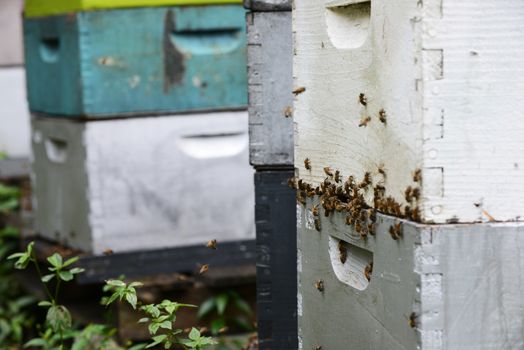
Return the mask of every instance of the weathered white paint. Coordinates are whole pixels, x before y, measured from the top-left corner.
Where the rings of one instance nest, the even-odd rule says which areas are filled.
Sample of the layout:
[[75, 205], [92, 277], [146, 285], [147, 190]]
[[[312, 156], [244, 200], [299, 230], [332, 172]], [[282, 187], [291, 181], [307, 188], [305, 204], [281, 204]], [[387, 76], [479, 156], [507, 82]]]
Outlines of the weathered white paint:
[[[300, 299], [299, 330], [304, 349], [314, 349], [320, 345], [323, 349], [380, 350], [384, 349], [407, 350], [474, 350], [523, 349], [524, 343], [524, 223], [440, 225], [424, 225], [403, 221], [403, 238], [396, 241], [388, 233], [388, 228], [399, 220], [378, 214], [376, 236], [363, 240], [345, 224], [343, 214], [328, 218], [321, 216], [322, 226], [332, 228], [331, 232], [308, 229], [305, 216], [300, 217], [298, 244], [301, 267], [299, 274], [299, 291]], [[347, 277], [355, 274], [351, 247], [358, 247], [357, 254], [365, 250], [373, 264], [371, 280], [364, 288]], [[337, 259], [338, 239], [348, 244], [348, 260], [344, 265]], [[320, 292], [314, 287], [317, 280], [323, 280], [324, 291]], [[409, 318], [413, 311], [416, 316], [414, 329], [410, 326]], [[361, 274], [364, 267], [361, 263]]]
[[16, 158], [24, 158], [28, 159], [30, 155], [30, 119], [26, 97], [25, 80], [25, 71], [23, 67], [0, 67], [0, 152], [5, 152], [9, 157]]
[[35, 221], [37, 233], [80, 249], [98, 254], [109, 248], [116, 252], [142, 250], [200, 244], [216, 238], [219, 242], [254, 238], [254, 204], [253, 171], [248, 162], [247, 112], [229, 112], [85, 122], [42, 118], [33, 118], [34, 188], [36, 202]]
[[23, 65], [22, 17], [23, 1], [21, 0], [0, 0], [0, 66], [18, 66]]
[[[519, 220], [524, 214], [524, 71], [521, 58], [524, 54], [524, 3], [520, 0], [479, 1], [405, 0], [339, 1], [307, 0], [295, 2], [294, 19], [294, 86], [307, 88], [295, 98], [295, 161], [300, 176], [314, 183], [323, 180], [323, 166], [340, 169], [344, 175], [363, 176], [364, 172], [371, 171], [378, 182], [377, 166], [384, 163], [387, 174], [387, 194], [404, 203], [403, 194], [407, 186], [413, 186], [411, 173], [420, 167], [423, 177], [422, 198], [419, 204], [424, 222], [444, 223], [450, 221], [466, 222]], [[378, 121], [378, 113], [383, 107], [387, 114], [387, 126]], [[365, 93], [368, 99], [368, 107], [360, 105], [357, 98], [360, 93]], [[305, 171], [302, 164], [306, 157], [311, 158], [312, 172]], [[367, 116], [373, 117], [367, 127], [358, 127], [360, 119]], [[364, 17], [370, 6], [369, 18]]]

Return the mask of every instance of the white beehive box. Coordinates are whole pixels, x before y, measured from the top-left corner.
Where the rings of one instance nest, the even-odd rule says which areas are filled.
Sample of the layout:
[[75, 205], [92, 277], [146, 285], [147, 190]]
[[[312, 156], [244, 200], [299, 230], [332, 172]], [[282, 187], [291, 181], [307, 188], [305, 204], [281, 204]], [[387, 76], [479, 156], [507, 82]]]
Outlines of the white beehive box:
[[204, 244], [208, 240], [217, 238], [218, 242], [254, 239], [254, 209], [253, 171], [248, 161], [247, 112], [227, 112], [83, 122], [33, 117], [33, 175], [35, 206], [35, 229], [42, 236], [91, 253], [99, 254], [106, 249], [121, 252]]
[[293, 139], [292, 106], [293, 102], [292, 89], [292, 40], [291, 11], [275, 11], [273, 12], [252, 12], [247, 15], [248, 49], [248, 78], [249, 100], [250, 150], [250, 163], [255, 166], [288, 166], [293, 165]]
[[[423, 223], [506, 221], [519, 220], [524, 214], [524, 68], [521, 57], [524, 53], [524, 2], [520, 0], [482, 1], [403, 0], [397, 1], [375, 0], [308, 0], [296, 2], [294, 12], [294, 86], [306, 90], [297, 95], [294, 107], [296, 125], [295, 144], [295, 164], [301, 165], [306, 157], [311, 160], [312, 172], [300, 168], [300, 176], [313, 183], [324, 179], [323, 166], [339, 169], [344, 176], [353, 175], [360, 179], [368, 170], [374, 176], [374, 183], [381, 180], [377, 167], [382, 165], [387, 173], [386, 193], [405, 206], [404, 190], [413, 185], [412, 174], [419, 168], [422, 174], [421, 196], [418, 205]], [[367, 107], [359, 102], [361, 92], [367, 98]], [[385, 112], [385, 124], [378, 119], [382, 108]], [[366, 126], [359, 126], [367, 117], [371, 118]]]
[[[394, 241], [389, 233], [389, 227], [401, 221], [392, 217], [377, 215], [376, 236], [364, 240], [344, 223], [343, 217], [321, 218], [322, 228], [320, 234], [312, 225], [311, 212], [300, 207], [298, 213], [299, 226], [298, 253], [299, 292], [298, 297], [299, 349], [401, 350], [479, 350], [524, 349], [524, 255], [521, 250], [524, 245], [524, 224], [508, 223], [464, 225], [424, 225], [407, 222], [402, 223], [403, 238]], [[369, 282], [365, 274], [365, 268], [371, 261], [373, 265]], [[339, 244], [341, 240], [346, 253], [346, 260], [342, 263]], [[328, 234], [323, 227], [331, 227]], [[324, 290], [318, 290], [319, 281]]]
[[4, 152], [9, 158], [24, 158], [28, 159], [30, 154], [30, 119], [26, 97], [25, 80], [25, 72], [23, 67], [0, 67], [0, 152]]
[[22, 15], [23, 4], [23, 0], [0, 0], [0, 66], [18, 66], [23, 65]]

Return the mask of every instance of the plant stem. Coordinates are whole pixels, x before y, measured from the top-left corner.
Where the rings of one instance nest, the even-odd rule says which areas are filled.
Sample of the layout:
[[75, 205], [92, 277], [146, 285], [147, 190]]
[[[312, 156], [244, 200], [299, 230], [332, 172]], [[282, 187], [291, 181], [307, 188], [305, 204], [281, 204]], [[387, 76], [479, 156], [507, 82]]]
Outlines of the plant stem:
[[43, 275], [40, 268], [39, 264], [36, 257], [35, 253], [33, 251], [32, 257], [33, 265], [34, 263], [38, 276], [39, 274], [39, 278], [43, 285], [46, 293], [50, 301], [54, 304], [55, 304], [55, 300], [49, 290], [46, 283], [42, 282], [42, 279]]

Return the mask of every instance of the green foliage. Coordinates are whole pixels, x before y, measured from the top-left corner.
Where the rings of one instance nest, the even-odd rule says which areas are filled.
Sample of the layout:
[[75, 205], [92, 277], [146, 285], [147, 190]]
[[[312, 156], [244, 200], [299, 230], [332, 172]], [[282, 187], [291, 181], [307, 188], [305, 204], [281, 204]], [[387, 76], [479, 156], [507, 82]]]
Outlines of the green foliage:
[[181, 338], [182, 330], [175, 327], [176, 318], [176, 314], [179, 309], [183, 307], [195, 308], [195, 305], [178, 303], [169, 300], [165, 300], [157, 304], [143, 304], [138, 300], [135, 288], [141, 286], [139, 282], [134, 282], [127, 284], [121, 280], [110, 280], [106, 282], [104, 290], [112, 293], [110, 296], [104, 299], [104, 304], [109, 305], [118, 300], [125, 301], [135, 310], [138, 306], [140, 311], [144, 313], [146, 317], [141, 318], [138, 322], [147, 325], [151, 338], [151, 342], [145, 346], [146, 349], [160, 346], [166, 349], [171, 349], [177, 344], [181, 345], [188, 349], [200, 350], [217, 343], [215, 340], [209, 337], [202, 336], [198, 330], [194, 328], [190, 333], [188, 339]]
[[6, 214], [14, 210], [18, 207], [19, 201], [20, 192], [18, 188], [4, 185], [5, 184], [0, 184], [0, 214]]
[[[201, 319], [207, 317], [211, 318], [210, 327], [212, 334], [217, 335], [224, 327], [236, 326], [242, 330], [248, 331], [252, 331], [253, 329], [248, 319], [252, 314], [251, 306], [237, 293], [233, 291], [225, 291], [210, 298], [203, 302], [199, 308], [197, 316]], [[231, 311], [231, 315], [230, 317], [226, 311]]]

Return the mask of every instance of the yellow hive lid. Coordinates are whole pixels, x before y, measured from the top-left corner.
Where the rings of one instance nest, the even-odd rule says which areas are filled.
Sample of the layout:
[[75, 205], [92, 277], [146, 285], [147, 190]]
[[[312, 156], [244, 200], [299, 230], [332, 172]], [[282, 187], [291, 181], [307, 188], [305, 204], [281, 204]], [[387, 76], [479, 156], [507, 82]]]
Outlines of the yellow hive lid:
[[144, 7], [179, 5], [196, 5], [233, 4], [240, 4], [243, 0], [25, 0], [25, 17], [42, 17], [67, 13], [94, 10], [121, 8]]

